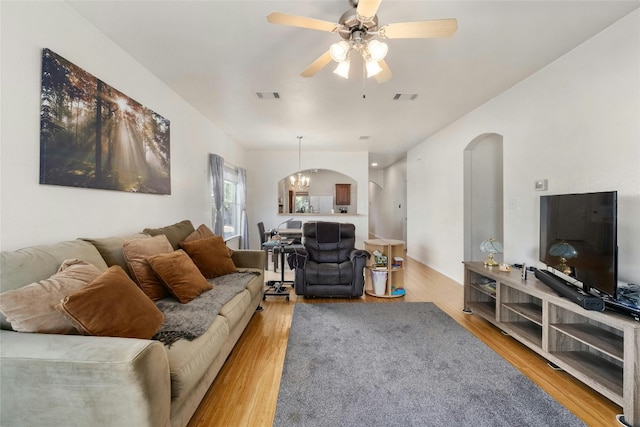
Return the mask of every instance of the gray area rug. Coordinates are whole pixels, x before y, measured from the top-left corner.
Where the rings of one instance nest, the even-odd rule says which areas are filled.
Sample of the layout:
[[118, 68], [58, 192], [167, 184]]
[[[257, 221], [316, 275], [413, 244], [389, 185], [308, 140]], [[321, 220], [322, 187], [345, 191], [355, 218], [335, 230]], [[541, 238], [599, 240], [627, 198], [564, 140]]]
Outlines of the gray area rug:
[[582, 422], [491, 349], [431, 303], [362, 303], [296, 304], [286, 354], [274, 425], [279, 426], [554, 426], [584, 426]]

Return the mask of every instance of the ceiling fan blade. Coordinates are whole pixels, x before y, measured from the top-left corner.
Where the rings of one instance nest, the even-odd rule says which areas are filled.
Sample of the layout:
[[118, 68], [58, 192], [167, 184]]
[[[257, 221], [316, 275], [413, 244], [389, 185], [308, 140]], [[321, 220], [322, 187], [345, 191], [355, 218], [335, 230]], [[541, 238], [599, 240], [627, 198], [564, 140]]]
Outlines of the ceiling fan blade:
[[311, 77], [313, 76], [332, 61], [331, 55], [329, 50], [328, 50], [319, 57], [301, 73], [301, 76], [306, 77]]
[[378, 83], [383, 83], [391, 79], [393, 75], [391, 71], [388, 66], [384, 60], [382, 60], [378, 62], [378, 63], [382, 69], [383, 70], [374, 76], [374, 77]]
[[268, 22], [272, 23], [316, 30], [322, 31], [333, 32], [339, 25], [331, 22], [312, 18], [291, 15], [279, 12], [272, 12], [267, 17]]
[[357, 15], [362, 17], [371, 19], [375, 16], [382, 0], [359, 0], [357, 7]]
[[379, 31], [380, 37], [389, 39], [408, 38], [442, 38], [451, 37], [457, 29], [457, 19], [443, 19], [441, 20], [435, 20], [414, 22], [394, 23], [384, 26]]

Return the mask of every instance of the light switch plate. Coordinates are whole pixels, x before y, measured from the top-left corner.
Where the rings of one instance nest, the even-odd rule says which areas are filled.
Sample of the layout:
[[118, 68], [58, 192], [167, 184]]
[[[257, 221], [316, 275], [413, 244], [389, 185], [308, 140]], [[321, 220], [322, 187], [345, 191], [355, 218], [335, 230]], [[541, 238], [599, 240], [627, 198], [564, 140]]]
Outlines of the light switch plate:
[[547, 190], [548, 185], [547, 180], [548, 179], [539, 179], [535, 181], [535, 190], [538, 191], [543, 191]]

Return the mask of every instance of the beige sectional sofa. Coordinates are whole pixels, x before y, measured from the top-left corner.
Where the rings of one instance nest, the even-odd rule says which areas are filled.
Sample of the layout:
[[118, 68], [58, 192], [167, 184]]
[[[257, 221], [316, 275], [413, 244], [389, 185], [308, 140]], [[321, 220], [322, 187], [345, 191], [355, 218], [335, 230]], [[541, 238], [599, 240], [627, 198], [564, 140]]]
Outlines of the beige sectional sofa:
[[[232, 254], [232, 261], [240, 271], [252, 271], [254, 275], [244, 289], [223, 305], [213, 323], [205, 333], [192, 341], [180, 339], [168, 347], [157, 340], [113, 337], [15, 332], [5, 317], [0, 318], [0, 423], [3, 427], [16, 426], [154, 426], [186, 426], [228, 356], [263, 299], [264, 263], [262, 251], [238, 250]], [[70, 259], [84, 260], [105, 272], [111, 265], [123, 263], [122, 243], [128, 237], [111, 237], [102, 239], [75, 240], [2, 252], [0, 262], [0, 292], [16, 289], [53, 276], [64, 261]], [[184, 221], [174, 226], [184, 227], [189, 221]], [[176, 231], [169, 226], [168, 232]]]

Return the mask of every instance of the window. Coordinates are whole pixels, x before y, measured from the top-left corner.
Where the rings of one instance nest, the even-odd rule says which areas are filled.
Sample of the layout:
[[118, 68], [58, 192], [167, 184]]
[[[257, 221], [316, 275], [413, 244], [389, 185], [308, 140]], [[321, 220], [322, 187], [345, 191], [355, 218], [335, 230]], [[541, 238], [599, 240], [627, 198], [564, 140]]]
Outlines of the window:
[[231, 166], [225, 165], [224, 168], [224, 195], [223, 208], [224, 230], [224, 240], [240, 234], [240, 209], [238, 193], [238, 172], [236, 168]]

